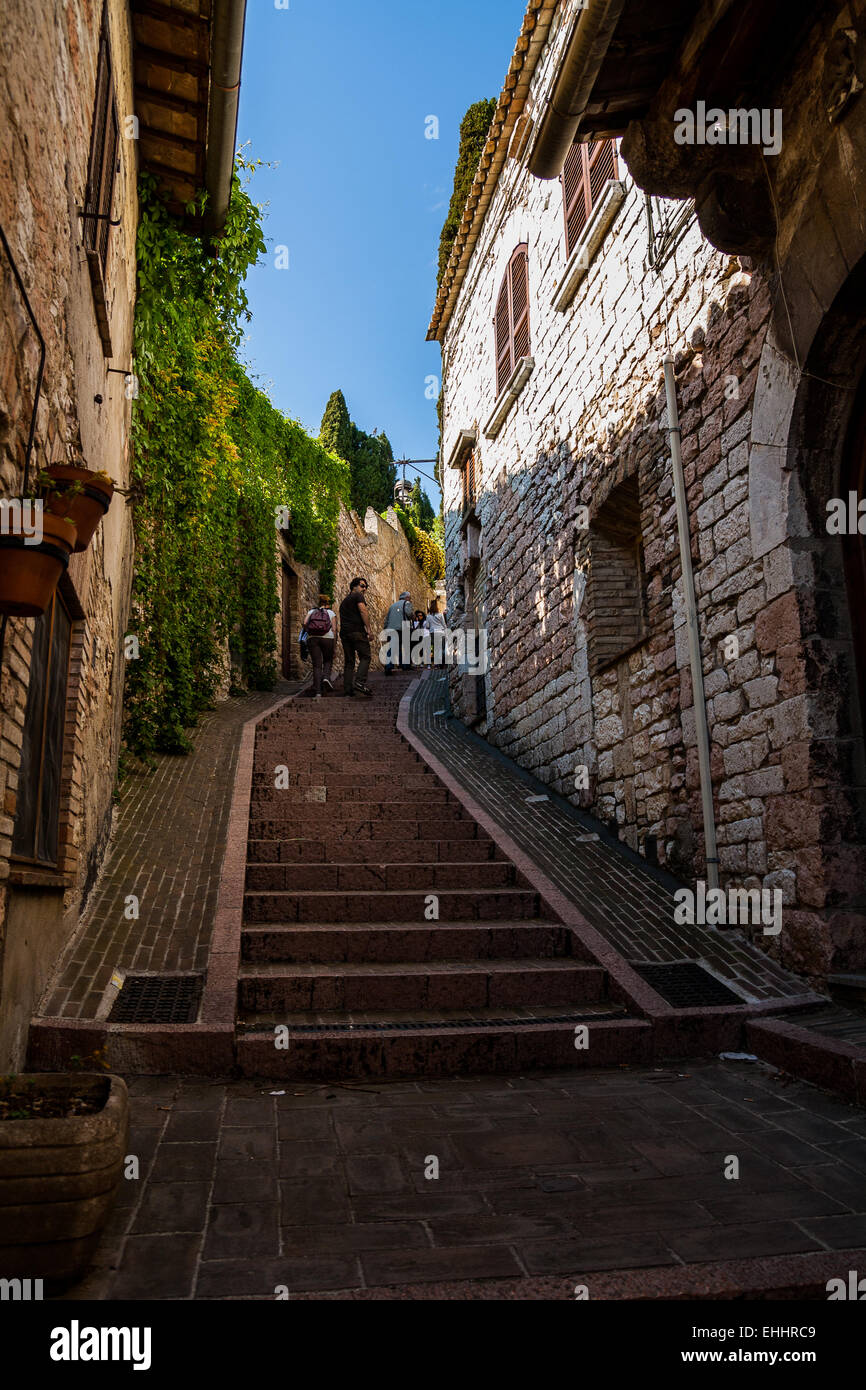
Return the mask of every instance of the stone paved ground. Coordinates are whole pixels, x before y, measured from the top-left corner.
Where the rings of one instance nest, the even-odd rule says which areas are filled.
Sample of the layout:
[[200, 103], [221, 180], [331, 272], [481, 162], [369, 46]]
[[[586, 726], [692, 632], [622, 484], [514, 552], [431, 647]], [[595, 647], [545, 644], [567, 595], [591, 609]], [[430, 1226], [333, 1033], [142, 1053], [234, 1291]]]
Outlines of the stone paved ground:
[[[573, 1285], [614, 1270], [643, 1269], [678, 1281], [707, 1277], [700, 1265], [747, 1258], [839, 1251], [839, 1272], [847, 1276], [852, 1250], [866, 1245], [866, 1114], [766, 1066], [699, 1061], [664, 1069], [642, 1068], [344, 1086], [133, 1078], [131, 1151], [141, 1160], [141, 1180], [125, 1182], [92, 1273], [64, 1297], [99, 1299], [273, 1299], [277, 1285], [292, 1295], [352, 1296], [371, 1287], [399, 1297], [399, 1287], [534, 1277], [543, 1281], [544, 1297], [573, 1297]], [[728, 1155], [739, 1158], [739, 1180], [724, 1178]], [[438, 1180], [424, 1175], [432, 1157], [439, 1160]]]
[[[38, 1012], [43, 1016], [94, 1019], [114, 969], [180, 972], [202, 970], [206, 967], [221, 870], [238, 747], [244, 723], [299, 688], [301, 683], [280, 682], [274, 693], [257, 693], [221, 702], [216, 709], [205, 714], [192, 736], [193, 750], [188, 756], [157, 755], [155, 771], [129, 775], [121, 790], [109, 854], [77, 933]], [[139, 920], [127, 920], [123, 910], [129, 894], [139, 897]]]
[[620, 845], [613, 845], [600, 825], [554, 796], [542, 784], [470, 734], [459, 721], [449, 718], [447, 677], [438, 672], [420, 684], [412, 702], [410, 723], [413, 730], [470, 794], [629, 962], [700, 960], [737, 988], [746, 1000], [786, 999], [806, 992], [807, 985], [749, 942], [738, 929], [724, 931], [698, 925], [677, 925], [674, 920], [673, 879], [656, 873]]

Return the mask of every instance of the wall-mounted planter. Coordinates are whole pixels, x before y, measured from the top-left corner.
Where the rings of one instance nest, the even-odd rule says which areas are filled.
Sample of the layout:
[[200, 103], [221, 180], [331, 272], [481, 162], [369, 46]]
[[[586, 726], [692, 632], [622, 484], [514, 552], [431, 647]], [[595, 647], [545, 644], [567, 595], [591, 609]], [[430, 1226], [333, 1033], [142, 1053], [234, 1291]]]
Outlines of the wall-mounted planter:
[[68, 519], [44, 511], [42, 515], [42, 540], [37, 544], [28, 543], [29, 538], [22, 535], [0, 535], [0, 612], [9, 616], [40, 617], [49, 605], [60, 578], [76, 545], [77, 533], [75, 525]]
[[100, 522], [109, 509], [114, 491], [114, 484], [106, 474], [97, 474], [76, 465], [51, 464], [42, 471], [52, 480], [45, 486], [45, 509], [55, 515], [65, 517], [72, 521], [77, 530], [76, 553], [87, 549]]
[[61, 1113], [74, 1098], [85, 1098], [90, 1112], [56, 1117], [0, 1118], [0, 1269], [5, 1277], [66, 1281], [80, 1277], [87, 1270], [116, 1197], [128, 1144], [128, 1093], [123, 1079], [88, 1073], [37, 1073], [0, 1079], [0, 1095], [9, 1111], [32, 1109], [32, 1096], [48, 1097]]

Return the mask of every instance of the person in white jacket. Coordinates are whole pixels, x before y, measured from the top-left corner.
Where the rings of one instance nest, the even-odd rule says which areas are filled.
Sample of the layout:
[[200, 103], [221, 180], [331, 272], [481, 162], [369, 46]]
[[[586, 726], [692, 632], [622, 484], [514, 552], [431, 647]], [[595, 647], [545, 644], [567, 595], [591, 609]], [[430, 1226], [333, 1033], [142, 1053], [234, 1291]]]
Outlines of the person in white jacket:
[[445, 639], [447, 630], [444, 617], [439, 611], [438, 600], [434, 599], [430, 602], [427, 616], [424, 622], [424, 630], [431, 635], [432, 651], [431, 667], [445, 664]]

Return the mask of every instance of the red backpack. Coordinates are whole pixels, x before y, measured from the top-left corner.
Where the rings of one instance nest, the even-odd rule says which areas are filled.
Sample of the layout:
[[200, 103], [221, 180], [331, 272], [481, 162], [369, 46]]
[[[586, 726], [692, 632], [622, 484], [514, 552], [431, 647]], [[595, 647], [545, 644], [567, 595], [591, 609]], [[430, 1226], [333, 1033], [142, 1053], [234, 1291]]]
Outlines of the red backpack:
[[320, 608], [312, 613], [305, 626], [307, 633], [311, 636], [325, 636], [331, 633], [331, 617], [327, 610]]

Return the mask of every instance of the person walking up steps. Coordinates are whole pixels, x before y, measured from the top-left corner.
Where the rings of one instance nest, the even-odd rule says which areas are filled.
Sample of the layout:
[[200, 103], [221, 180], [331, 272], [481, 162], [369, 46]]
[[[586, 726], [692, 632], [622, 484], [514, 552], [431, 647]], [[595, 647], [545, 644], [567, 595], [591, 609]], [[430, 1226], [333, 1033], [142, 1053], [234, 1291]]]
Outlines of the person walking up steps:
[[[349, 595], [342, 601], [340, 608], [340, 636], [344, 654], [344, 695], [351, 697], [371, 698], [372, 692], [365, 686], [372, 658], [370, 622], [366, 601], [368, 584], [365, 578], [352, 579]], [[358, 663], [357, 680], [355, 676], [356, 659]]]
[[332, 597], [320, 592], [318, 601], [320, 606], [309, 611], [303, 625], [303, 629], [307, 634], [307, 644], [313, 667], [313, 698], [321, 700], [323, 688], [330, 694], [333, 690], [331, 678], [336, 639], [336, 614], [330, 606]]
[[[394, 647], [399, 651], [399, 664], [401, 669], [407, 669], [411, 666], [410, 651], [411, 635], [414, 611], [409, 592], [403, 591], [389, 609], [382, 637], [391, 641], [391, 655], [394, 655]], [[385, 665], [385, 676], [390, 677], [394, 668], [393, 661], [388, 661]]]

